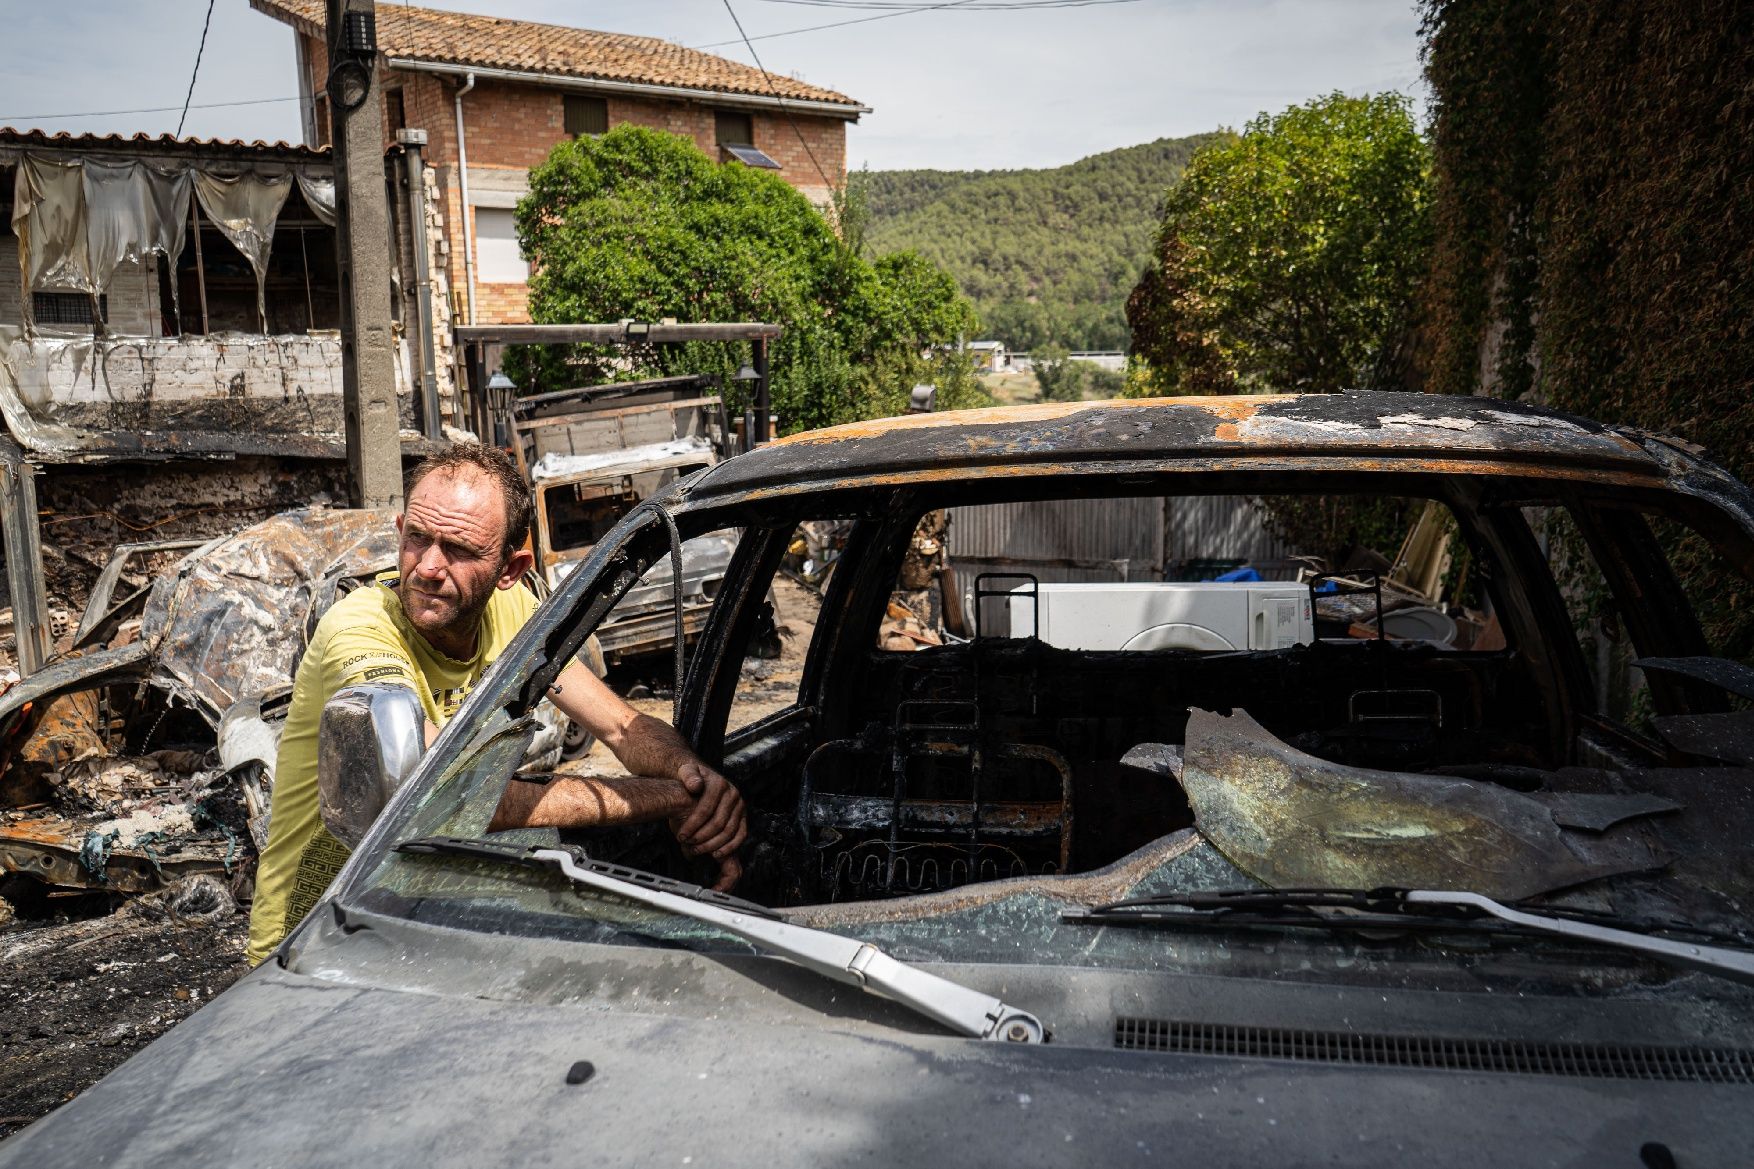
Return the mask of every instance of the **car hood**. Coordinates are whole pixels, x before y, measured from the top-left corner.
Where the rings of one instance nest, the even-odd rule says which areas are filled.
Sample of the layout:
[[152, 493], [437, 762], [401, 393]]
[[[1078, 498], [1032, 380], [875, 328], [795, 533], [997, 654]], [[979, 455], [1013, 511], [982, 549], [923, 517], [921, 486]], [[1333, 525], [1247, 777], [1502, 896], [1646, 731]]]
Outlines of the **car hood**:
[[[1, 1166], [176, 1165], [181, 1169], [244, 1164], [478, 1166], [483, 1164], [828, 1166], [845, 1164], [1090, 1165], [1173, 1159], [1198, 1164], [1502, 1164], [1636, 1164], [1643, 1143], [1665, 1142], [1682, 1165], [1732, 1164], [1747, 1148], [1746, 1087], [1312, 1065], [1059, 1044], [1020, 1046], [960, 1039], [913, 1027], [905, 1014], [872, 1016], [867, 998], [768, 960], [646, 950], [620, 986], [600, 963], [601, 993], [539, 1002], [366, 986], [341, 969], [294, 975], [270, 962], [73, 1102], [0, 1145]], [[568, 1071], [584, 1060], [594, 1069], [585, 1083], [568, 1084]], [[749, 994], [725, 993], [741, 979]]]

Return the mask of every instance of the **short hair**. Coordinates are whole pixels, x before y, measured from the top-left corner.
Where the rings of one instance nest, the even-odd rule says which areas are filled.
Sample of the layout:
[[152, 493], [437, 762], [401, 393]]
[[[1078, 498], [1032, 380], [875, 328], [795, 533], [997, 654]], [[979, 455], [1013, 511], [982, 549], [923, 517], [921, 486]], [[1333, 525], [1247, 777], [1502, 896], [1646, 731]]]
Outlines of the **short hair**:
[[405, 484], [405, 497], [410, 496], [426, 477], [436, 472], [445, 472], [453, 475], [466, 467], [478, 471], [499, 487], [504, 501], [505, 517], [502, 559], [508, 558], [525, 544], [531, 526], [534, 508], [531, 490], [509, 456], [504, 451], [483, 443], [470, 441], [456, 443], [423, 459], [408, 475]]

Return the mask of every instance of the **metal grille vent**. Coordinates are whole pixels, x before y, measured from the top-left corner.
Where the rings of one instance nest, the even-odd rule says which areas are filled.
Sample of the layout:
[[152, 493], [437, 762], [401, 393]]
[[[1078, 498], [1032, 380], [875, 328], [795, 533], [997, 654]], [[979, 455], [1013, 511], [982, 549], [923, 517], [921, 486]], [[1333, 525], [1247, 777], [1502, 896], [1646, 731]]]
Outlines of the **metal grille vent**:
[[1467, 1039], [1382, 1035], [1177, 1022], [1169, 1020], [1121, 1017], [1115, 1021], [1115, 1046], [1120, 1049], [1234, 1056], [1329, 1063], [1631, 1080], [1754, 1084], [1754, 1051], [1740, 1049]]

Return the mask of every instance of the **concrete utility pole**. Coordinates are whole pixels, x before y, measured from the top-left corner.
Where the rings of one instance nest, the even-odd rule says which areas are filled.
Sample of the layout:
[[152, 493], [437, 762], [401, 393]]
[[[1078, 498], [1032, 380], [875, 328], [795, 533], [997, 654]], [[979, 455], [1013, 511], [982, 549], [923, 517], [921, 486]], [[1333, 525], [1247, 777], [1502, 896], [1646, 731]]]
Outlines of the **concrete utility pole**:
[[344, 403], [351, 506], [402, 508], [402, 477], [391, 321], [388, 231], [381, 94], [375, 78], [377, 51], [374, 0], [327, 0], [328, 98], [336, 184], [338, 272], [340, 281]]
[[19, 446], [9, 438], [0, 435], [0, 526], [3, 532], [8, 590], [12, 604], [17, 666], [21, 676], [29, 676], [42, 668], [54, 650], [41, 553], [39, 518], [34, 478], [36, 471]]
[[428, 235], [422, 150], [428, 140], [424, 129], [405, 128], [397, 131], [397, 142], [403, 146], [408, 203], [407, 215], [414, 274], [413, 323], [419, 334], [418, 340], [409, 345], [409, 353], [418, 363], [417, 381], [420, 389], [421, 421], [426, 438], [435, 441], [443, 440], [443, 432], [436, 377], [436, 358], [431, 307], [432, 293], [428, 254]]

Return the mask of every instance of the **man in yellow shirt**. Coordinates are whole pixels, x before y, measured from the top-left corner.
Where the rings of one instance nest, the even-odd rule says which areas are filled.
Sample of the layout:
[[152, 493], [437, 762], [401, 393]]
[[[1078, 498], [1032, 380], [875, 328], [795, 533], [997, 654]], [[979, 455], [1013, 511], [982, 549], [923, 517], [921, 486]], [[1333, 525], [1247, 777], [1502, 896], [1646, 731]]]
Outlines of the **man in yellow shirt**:
[[[423, 462], [410, 477], [406, 510], [399, 518], [398, 572], [345, 597], [324, 615], [299, 666], [277, 759], [269, 837], [258, 868], [248, 950], [251, 963], [261, 962], [311, 909], [345, 861], [349, 851], [323, 825], [317, 804], [317, 738], [322, 707], [339, 689], [361, 683], [405, 685], [416, 692], [426, 713], [429, 742], [536, 608], [535, 599], [519, 581], [534, 559], [524, 545], [533, 512], [529, 490], [507, 456], [481, 444], [460, 444]], [[632, 775], [618, 778], [563, 778], [547, 784], [509, 783], [491, 827], [571, 827], [668, 819], [684, 851], [719, 861], [721, 890], [732, 886], [742, 871], [734, 853], [746, 837], [744, 810], [738, 790], [697, 758], [674, 728], [635, 711], [576, 661], [562, 672], [549, 692], [557, 708], [605, 743]]]

